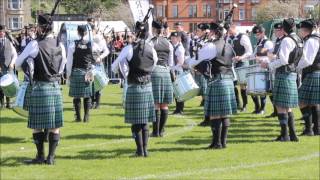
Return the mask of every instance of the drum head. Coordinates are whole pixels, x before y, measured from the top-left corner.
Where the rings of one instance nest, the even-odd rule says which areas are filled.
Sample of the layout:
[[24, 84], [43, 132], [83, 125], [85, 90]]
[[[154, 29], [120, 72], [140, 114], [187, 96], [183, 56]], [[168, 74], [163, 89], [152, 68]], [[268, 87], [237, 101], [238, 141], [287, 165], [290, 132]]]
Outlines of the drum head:
[[14, 76], [11, 74], [7, 74], [3, 76], [2, 76], [0, 80], [0, 86], [2, 87], [6, 87], [12, 84], [13, 82], [14, 84]]

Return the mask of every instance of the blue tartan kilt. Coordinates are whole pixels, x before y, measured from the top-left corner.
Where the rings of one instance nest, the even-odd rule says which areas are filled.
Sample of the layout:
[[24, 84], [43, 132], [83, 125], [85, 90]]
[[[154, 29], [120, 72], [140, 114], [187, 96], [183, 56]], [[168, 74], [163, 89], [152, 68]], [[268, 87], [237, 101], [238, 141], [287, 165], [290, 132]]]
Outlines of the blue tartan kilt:
[[212, 82], [208, 82], [208, 85], [205, 97], [204, 107], [206, 116], [225, 116], [229, 115], [234, 114], [237, 112], [237, 107], [234, 89], [233, 79], [229, 78], [230, 79], [225, 79], [217, 80]]
[[151, 75], [152, 87], [153, 94], [154, 98], [154, 102], [160, 104], [171, 104], [173, 100], [173, 88], [171, 80], [170, 72], [169, 68], [162, 66], [157, 65]]
[[154, 122], [155, 120], [155, 108], [153, 95], [152, 91], [152, 87], [151, 83], [144, 85], [128, 84], [126, 95], [125, 108], [125, 123], [134, 124], [145, 124], [149, 122]]
[[315, 71], [317, 72], [308, 73], [304, 78], [302, 82], [302, 84], [298, 91], [299, 93], [299, 103], [301, 103], [309, 105], [313, 105], [320, 104], [320, 71]]
[[32, 85], [29, 84], [31, 83], [29, 83], [26, 90], [24, 100], [23, 109], [27, 111], [28, 111], [30, 102], [30, 98], [32, 90]]
[[295, 73], [276, 73], [274, 82], [273, 93], [273, 104], [278, 107], [287, 108], [293, 108], [298, 106], [298, 98], [297, 81], [296, 83], [297, 78], [297, 74]]
[[197, 95], [201, 96], [204, 96], [208, 85], [207, 86], [207, 81], [205, 77], [201, 74], [195, 73], [194, 78], [195, 78], [195, 82], [196, 82], [200, 89], [199, 94]]
[[30, 95], [29, 108], [28, 127], [32, 129], [41, 129], [48, 128], [46, 129], [54, 128], [58, 128], [63, 126], [63, 108], [61, 88], [58, 82], [36, 82], [33, 87]]
[[86, 70], [78, 69], [73, 69], [71, 74], [70, 77], [70, 83], [69, 96], [77, 98], [88, 97], [92, 96], [92, 82], [86, 82], [85, 79]]

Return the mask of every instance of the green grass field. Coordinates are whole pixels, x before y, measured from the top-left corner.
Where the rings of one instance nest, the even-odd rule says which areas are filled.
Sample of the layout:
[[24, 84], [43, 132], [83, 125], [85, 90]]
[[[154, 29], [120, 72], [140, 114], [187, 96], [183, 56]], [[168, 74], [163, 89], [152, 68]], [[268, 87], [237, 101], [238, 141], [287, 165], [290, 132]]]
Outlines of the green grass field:
[[[319, 179], [319, 163], [319, 137], [300, 137], [300, 143], [293, 142], [281, 143], [272, 141], [279, 133], [278, 122], [276, 118], [267, 119], [263, 116], [249, 114], [253, 109], [253, 104], [250, 100], [248, 113], [241, 113], [233, 117], [229, 135], [228, 148], [223, 150], [205, 150], [211, 140], [211, 132], [209, 128], [198, 127], [197, 124], [202, 120], [203, 112], [202, 107], [199, 107], [200, 97], [194, 98], [186, 103], [185, 114], [181, 116], [169, 116], [165, 138], [150, 138], [149, 148], [150, 158], [131, 158], [135, 151], [135, 144], [130, 132], [130, 126], [124, 123], [124, 112], [121, 105], [121, 90], [118, 85], [111, 85], [104, 89], [102, 104], [100, 110], [92, 110], [90, 123], [75, 123], [72, 108], [72, 99], [67, 96], [68, 92], [67, 87], [63, 87], [64, 96], [65, 122], [64, 126], [61, 130], [62, 137], [56, 153], [56, 166], [41, 165], [33, 166], [27, 166], [23, 164], [23, 160], [34, 157], [36, 152], [31, 136], [31, 130], [27, 128], [27, 120], [6, 109], [2, 110], [0, 116], [1, 134], [1, 180], [14, 179], [69, 179], [179, 179]], [[296, 120], [298, 135], [302, 130], [302, 121]], [[271, 106], [269, 101], [266, 115], [271, 114]], [[296, 119], [300, 118], [300, 113], [297, 108], [295, 112]]]

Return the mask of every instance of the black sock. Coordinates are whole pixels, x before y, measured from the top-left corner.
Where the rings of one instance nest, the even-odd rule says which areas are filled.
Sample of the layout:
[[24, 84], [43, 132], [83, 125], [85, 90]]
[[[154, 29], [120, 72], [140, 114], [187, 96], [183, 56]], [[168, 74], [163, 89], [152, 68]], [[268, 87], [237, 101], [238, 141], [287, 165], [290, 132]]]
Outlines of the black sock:
[[236, 100], [237, 106], [239, 109], [240, 106], [239, 93], [238, 89], [235, 85], [234, 89]]
[[221, 137], [221, 141], [222, 147], [224, 147], [225, 149], [227, 142], [228, 127], [230, 126], [230, 119], [228, 118], [222, 118], [221, 121], [222, 119], [222, 124]]
[[84, 120], [83, 118], [84, 122], [90, 121], [89, 120], [89, 114], [91, 103], [91, 98], [84, 98]]
[[142, 124], [141, 127], [142, 125], [141, 129], [142, 127], [142, 134], [143, 148], [144, 156], [148, 156], [147, 145], [148, 147], [149, 132], [148, 124]]
[[261, 104], [260, 111], [264, 111], [265, 110], [266, 100], [266, 96], [261, 96], [260, 98]]
[[137, 155], [142, 156], [143, 154], [143, 145], [142, 132], [142, 128], [141, 124], [133, 124], [131, 127], [131, 128], [133, 135], [133, 136], [135, 140], [137, 150], [136, 153]]
[[49, 134], [49, 149], [47, 161], [51, 161], [47, 163], [52, 163], [55, 155], [56, 148], [58, 145], [58, 143], [60, 139], [60, 135], [61, 134], [57, 133], [58, 134], [51, 132]]
[[160, 133], [159, 129], [160, 123], [160, 114], [158, 109], [155, 110], [156, 121], [154, 122], [153, 123], [153, 130], [152, 134], [155, 136], [159, 136], [159, 131]]
[[258, 112], [260, 108], [259, 104], [259, 100], [257, 96], [252, 96], [252, 99], [254, 103], [255, 107], [255, 111]]
[[243, 103], [243, 108], [246, 108], [246, 106], [248, 102], [246, 91], [245, 89], [241, 89], [241, 95]]
[[221, 123], [222, 123], [221, 119], [215, 119], [213, 120], [212, 121], [212, 125], [214, 129], [213, 134], [214, 132], [213, 137], [213, 143], [214, 147], [219, 147], [217, 148], [221, 147]]
[[313, 107], [312, 110], [312, 114], [313, 128], [314, 134], [319, 135], [320, 135], [320, 106], [316, 106], [318, 107]]
[[160, 135], [163, 135], [165, 125], [167, 121], [168, 115], [168, 109], [161, 109], [160, 123], [159, 130]]
[[301, 109], [300, 109], [303, 116], [303, 118], [305, 122], [305, 128], [304, 133], [311, 134], [309, 135], [313, 134], [313, 131], [311, 127], [312, 127], [312, 111], [310, 107], [305, 107]]
[[81, 99], [79, 98], [74, 98], [73, 101], [75, 111], [76, 119], [77, 121], [81, 121]]
[[298, 141], [298, 139], [296, 135], [295, 128], [294, 116], [293, 112], [288, 112], [288, 122], [289, 132], [290, 140], [293, 141]]
[[37, 158], [44, 158], [44, 140], [45, 136], [44, 132], [39, 132], [37, 133], [33, 133], [33, 138], [35, 146], [36, 144], [37, 152]]
[[287, 127], [288, 123], [288, 114], [286, 113], [279, 113], [278, 115], [278, 119], [280, 124], [281, 130], [281, 137], [285, 139], [288, 139], [288, 131]]

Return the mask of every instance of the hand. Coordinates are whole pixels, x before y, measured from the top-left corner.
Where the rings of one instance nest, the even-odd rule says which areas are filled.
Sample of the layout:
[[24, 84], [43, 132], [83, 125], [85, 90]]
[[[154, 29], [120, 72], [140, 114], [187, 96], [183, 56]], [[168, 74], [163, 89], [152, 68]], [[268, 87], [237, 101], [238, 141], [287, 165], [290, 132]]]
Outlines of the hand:
[[266, 68], [264, 69], [268, 68], [268, 63], [266, 62], [261, 62], [260, 66], [263, 68]]
[[262, 61], [260, 57], [258, 56], [255, 57], [257, 63], [261, 63]]
[[101, 58], [99, 56], [96, 60], [96, 63], [100, 63], [101, 62]]
[[10, 71], [11, 70], [14, 70], [14, 64], [12, 62], [9, 66]]
[[240, 56], [235, 56], [234, 58], [233, 56], [233, 61], [234, 61], [238, 62], [242, 60]]

